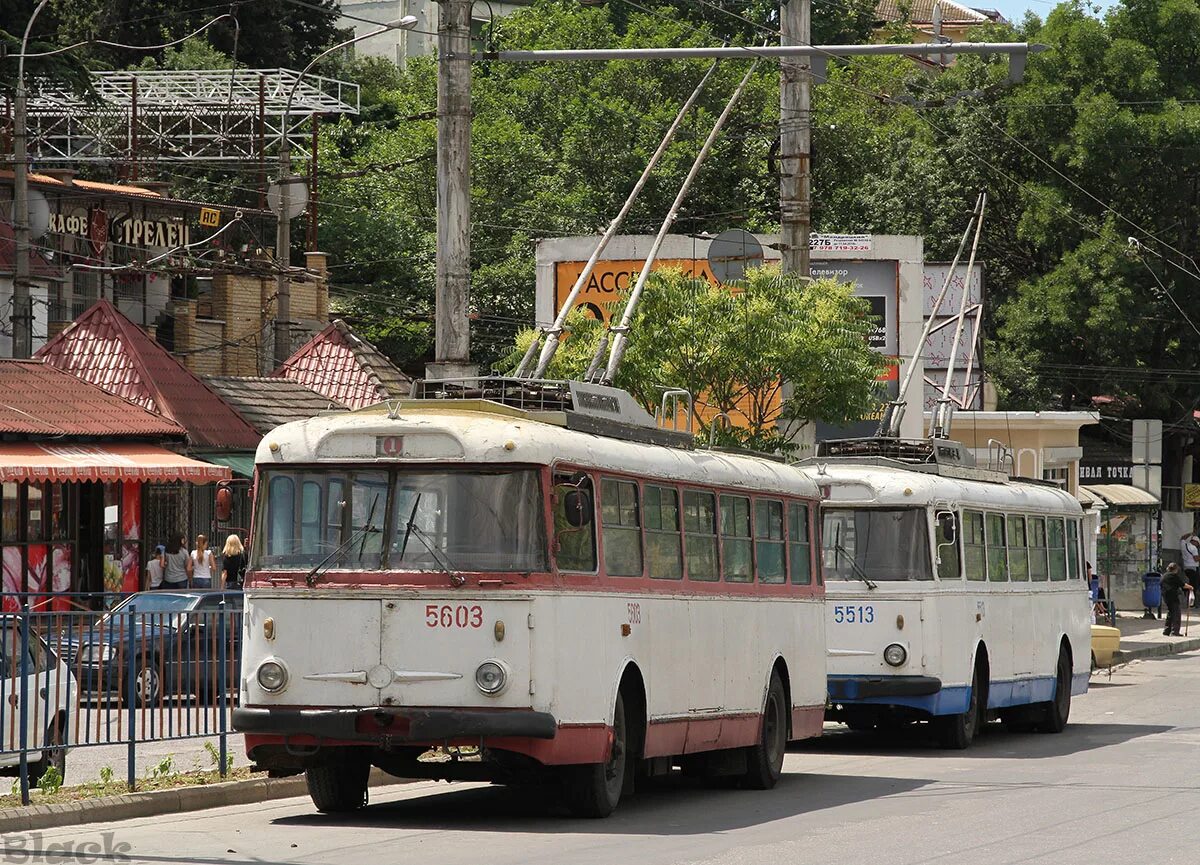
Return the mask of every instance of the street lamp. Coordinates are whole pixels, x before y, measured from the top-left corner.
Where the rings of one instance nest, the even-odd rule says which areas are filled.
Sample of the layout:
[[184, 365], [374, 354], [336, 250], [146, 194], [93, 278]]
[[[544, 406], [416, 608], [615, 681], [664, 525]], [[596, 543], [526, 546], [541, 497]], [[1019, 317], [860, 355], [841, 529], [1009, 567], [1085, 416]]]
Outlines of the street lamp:
[[28, 192], [28, 161], [24, 67], [29, 38], [34, 22], [49, 0], [39, 0], [25, 28], [18, 57], [17, 77], [14, 98], [14, 238], [15, 265], [13, 281], [12, 356], [18, 358], [28, 358], [32, 352], [32, 309], [30, 299], [30, 238]]
[[[292, 102], [298, 88], [305, 75], [328, 55], [361, 41], [394, 30], [411, 30], [418, 22], [417, 16], [409, 15], [368, 32], [353, 37], [327, 49], [317, 56], [300, 72], [289, 91], [283, 114], [279, 158], [279, 196], [276, 248], [276, 259], [279, 266], [276, 278], [276, 296], [277, 310], [274, 352], [276, 366], [282, 365], [290, 355], [290, 229], [291, 187], [298, 179], [291, 174], [289, 129]], [[314, 151], [313, 160], [318, 155]]]

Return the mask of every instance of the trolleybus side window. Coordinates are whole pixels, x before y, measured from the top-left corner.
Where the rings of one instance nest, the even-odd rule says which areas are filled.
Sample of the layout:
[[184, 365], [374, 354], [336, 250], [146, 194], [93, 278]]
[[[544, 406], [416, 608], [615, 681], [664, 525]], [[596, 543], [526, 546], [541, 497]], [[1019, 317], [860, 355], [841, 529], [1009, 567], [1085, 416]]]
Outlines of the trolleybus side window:
[[777, 500], [757, 499], [755, 503], [755, 557], [759, 582], [763, 583], [780, 584], [786, 581], [783, 502]]
[[602, 493], [601, 505], [603, 546], [605, 570], [611, 576], [642, 576], [643, 566], [637, 483], [606, 478], [601, 481]]
[[322, 522], [323, 513], [322, 504], [322, 483], [318, 480], [307, 478], [301, 484], [302, 493], [301, 498], [299, 539], [301, 552], [305, 554], [315, 553], [321, 548]]
[[331, 551], [341, 544], [345, 501], [344, 480], [340, 478], [330, 478], [326, 489], [325, 520], [325, 541], [327, 550]]
[[1009, 514], [1007, 520], [1008, 558], [1011, 580], [1029, 582], [1029, 560], [1028, 555], [1025, 517], [1020, 515], [1013, 515]]
[[723, 575], [727, 582], [752, 582], [754, 577], [751, 536], [751, 518], [750, 501], [747, 497], [722, 495], [720, 498]]
[[677, 580], [682, 579], [682, 552], [677, 489], [651, 485], [645, 485], [644, 490], [646, 548], [649, 576], [653, 578]]
[[974, 511], [964, 511], [962, 514], [964, 567], [966, 578], [971, 581], [986, 581], [986, 548], [984, 532], [984, 514]]
[[1048, 556], [1046, 530], [1046, 521], [1044, 517], [1027, 517], [1028, 531], [1030, 578], [1034, 581], [1046, 581], [1048, 577]]
[[1056, 581], [1066, 580], [1067, 574], [1065, 543], [1064, 520], [1059, 517], [1047, 518], [1047, 532], [1049, 551], [1049, 565], [1050, 579]]
[[1073, 519], [1066, 522], [1067, 536], [1067, 552], [1068, 578], [1079, 578], [1083, 576], [1079, 565], [1079, 550], [1078, 521]]
[[808, 505], [792, 502], [788, 502], [788, 511], [789, 564], [792, 584], [806, 585], [811, 583], [811, 549]]
[[944, 510], [936, 512], [935, 525], [935, 536], [936, 544], [935, 553], [939, 580], [961, 580], [958, 524], [957, 515], [953, 511]]
[[988, 580], [1003, 582], [1008, 580], [1008, 571], [1007, 552], [1005, 532], [1005, 518], [1003, 514], [988, 512], [986, 516], [986, 533], [988, 568]]
[[684, 490], [684, 519], [687, 571], [689, 580], [704, 581], [716, 581], [718, 577], [718, 549], [715, 495], [709, 492], [694, 490]]
[[577, 475], [556, 475], [554, 479], [554, 521], [556, 544], [556, 561], [558, 570], [591, 573], [597, 570], [593, 485], [590, 477], [581, 473]]

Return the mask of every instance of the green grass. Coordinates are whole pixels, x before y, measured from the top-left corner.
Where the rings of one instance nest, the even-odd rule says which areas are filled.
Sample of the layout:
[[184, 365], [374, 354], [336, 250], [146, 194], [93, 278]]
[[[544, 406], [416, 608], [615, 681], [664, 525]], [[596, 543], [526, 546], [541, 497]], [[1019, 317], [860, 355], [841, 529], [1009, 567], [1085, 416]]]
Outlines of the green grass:
[[[195, 786], [204, 786], [224, 782], [266, 777], [265, 773], [251, 773], [248, 767], [233, 769], [223, 779], [217, 770], [178, 772], [163, 773], [161, 765], [152, 768], [150, 776], [137, 779], [136, 791], [141, 792]], [[31, 788], [31, 804], [53, 804], [89, 800], [122, 795], [129, 792], [124, 779], [117, 779], [111, 770], [101, 772], [102, 780], [69, 787], [64, 786], [51, 791]], [[22, 807], [19, 792], [19, 785], [14, 785], [13, 792], [0, 797], [0, 809]]]

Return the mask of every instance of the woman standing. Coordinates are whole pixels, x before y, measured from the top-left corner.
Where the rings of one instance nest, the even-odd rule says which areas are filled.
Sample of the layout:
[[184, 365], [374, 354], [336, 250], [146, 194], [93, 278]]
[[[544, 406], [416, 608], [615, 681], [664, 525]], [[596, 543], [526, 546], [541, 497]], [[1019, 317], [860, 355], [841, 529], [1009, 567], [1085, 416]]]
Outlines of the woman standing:
[[170, 590], [186, 590], [192, 571], [192, 562], [187, 550], [183, 533], [179, 533], [173, 536], [165, 551], [162, 588]]
[[243, 545], [237, 534], [230, 534], [225, 543], [222, 553], [222, 589], [241, 590], [243, 587], [243, 582], [246, 565], [246, 558]]
[[192, 576], [191, 587], [199, 589], [211, 589], [216, 566], [214, 554], [207, 546], [207, 535], [199, 534], [196, 540], [196, 548], [191, 553], [191, 559], [190, 568]]

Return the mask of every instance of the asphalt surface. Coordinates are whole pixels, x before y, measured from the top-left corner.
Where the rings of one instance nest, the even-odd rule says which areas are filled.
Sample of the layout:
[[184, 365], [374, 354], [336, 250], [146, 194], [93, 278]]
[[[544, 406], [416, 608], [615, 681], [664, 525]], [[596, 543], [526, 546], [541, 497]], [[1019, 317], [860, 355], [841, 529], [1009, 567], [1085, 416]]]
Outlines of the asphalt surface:
[[82, 855], [56, 856], [65, 843], [73, 850], [108, 851], [107, 861], [146, 863], [436, 863], [440, 865], [608, 865], [674, 863], [749, 865], [787, 863], [970, 863], [976, 865], [1027, 863], [1195, 863], [1200, 845], [1200, 652], [1136, 663], [1094, 680], [1091, 693], [1074, 701], [1070, 726], [1061, 735], [1011, 734], [993, 724], [968, 752], [937, 751], [917, 730], [901, 735], [858, 734], [831, 726], [823, 739], [792, 748], [779, 787], [767, 792], [712, 790], [679, 779], [639, 793], [608, 820], [588, 821], [566, 818], [553, 800], [520, 789], [423, 783], [373, 789], [368, 809], [343, 819], [319, 815], [305, 798], [4, 837], [0, 861], [84, 862]]

